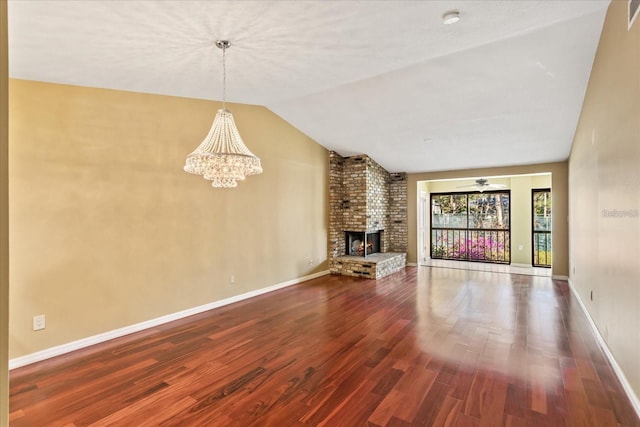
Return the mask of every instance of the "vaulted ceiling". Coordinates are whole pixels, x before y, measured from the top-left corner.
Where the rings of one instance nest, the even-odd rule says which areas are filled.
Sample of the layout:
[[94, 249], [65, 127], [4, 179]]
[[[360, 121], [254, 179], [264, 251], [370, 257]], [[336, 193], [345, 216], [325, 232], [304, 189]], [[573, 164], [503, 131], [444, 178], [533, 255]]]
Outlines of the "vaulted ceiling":
[[[561, 161], [568, 156], [609, 1], [550, 0], [546, 1], [178, 1], [135, 0], [121, 1], [9, 0], [9, 48], [10, 76], [14, 78], [205, 99], [221, 99], [221, 51], [212, 44], [217, 39], [229, 39], [233, 45], [227, 52], [227, 101], [263, 105], [321, 144], [344, 155], [366, 153], [390, 171], [422, 172]], [[457, 9], [462, 20], [453, 25], [442, 25], [442, 14]]]

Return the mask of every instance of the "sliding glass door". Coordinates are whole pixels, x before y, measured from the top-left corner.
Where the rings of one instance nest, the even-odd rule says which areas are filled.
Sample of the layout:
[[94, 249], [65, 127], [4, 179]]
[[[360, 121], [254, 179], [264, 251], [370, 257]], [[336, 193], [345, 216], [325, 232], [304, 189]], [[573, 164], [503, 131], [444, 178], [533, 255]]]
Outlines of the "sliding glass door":
[[532, 189], [532, 265], [538, 267], [551, 267], [552, 258], [551, 233], [551, 189]]

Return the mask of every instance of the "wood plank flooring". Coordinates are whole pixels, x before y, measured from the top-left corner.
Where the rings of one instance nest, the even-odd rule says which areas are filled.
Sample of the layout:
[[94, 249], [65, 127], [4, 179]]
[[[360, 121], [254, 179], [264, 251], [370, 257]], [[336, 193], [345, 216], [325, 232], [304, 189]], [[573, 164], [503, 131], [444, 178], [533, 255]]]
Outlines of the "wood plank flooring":
[[554, 282], [550, 278], [425, 267], [411, 268], [377, 281], [339, 276], [328, 276], [12, 371], [10, 377], [10, 426], [391, 426], [640, 426], [640, 422], [591, 332], [589, 325], [565, 282]]

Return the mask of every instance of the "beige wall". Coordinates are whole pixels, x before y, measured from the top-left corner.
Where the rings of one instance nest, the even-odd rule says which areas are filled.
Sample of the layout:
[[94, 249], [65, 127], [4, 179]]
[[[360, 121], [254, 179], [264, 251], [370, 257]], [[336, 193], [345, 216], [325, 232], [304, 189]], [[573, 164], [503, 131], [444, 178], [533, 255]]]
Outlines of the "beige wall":
[[[219, 103], [190, 99], [16, 80], [10, 80], [10, 191], [11, 309], [9, 346], [11, 359], [58, 345], [326, 270], [328, 207], [328, 152], [265, 108], [246, 105], [230, 105], [241, 135], [251, 150], [261, 158], [265, 173], [248, 178], [235, 189], [213, 189], [205, 179], [182, 171], [186, 155], [199, 144], [208, 131]], [[43, 331], [32, 332], [32, 317], [45, 313], [48, 326]]]
[[[552, 223], [553, 235], [552, 247], [553, 257], [552, 275], [559, 277], [568, 277], [568, 229], [567, 225], [568, 203], [567, 162], [495, 168], [408, 174], [408, 198], [409, 238], [408, 263], [417, 263], [418, 246], [417, 216], [418, 182], [423, 181], [466, 178], [464, 177], [524, 175], [528, 174], [551, 173], [551, 178], [553, 213]], [[538, 179], [531, 182], [531, 186], [543, 184], [542, 180]], [[530, 253], [526, 263], [530, 263]], [[518, 245], [513, 240], [512, 245]], [[530, 216], [530, 210], [527, 211]], [[513, 262], [517, 262], [514, 258]]]
[[532, 255], [531, 244], [532, 240], [531, 229], [532, 194], [531, 191], [533, 184], [530, 176], [519, 176], [511, 179], [511, 259], [512, 264], [532, 265]]
[[8, 346], [9, 318], [8, 314], [9, 308], [9, 274], [8, 269], [9, 265], [8, 214], [8, 90], [8, 55], [7, 32], [7, 2], [1, 1], [0, 6], [0, 426], [8, 426]]
[[637, 396], [640, 396], [640, 219], [639, 215], [640, 207], [640, 21], [636, 21], [630, 32], [627, 27], [627, 1], [613, 1], [609, 7], [586, 94], [569, 161], [570, 213], [571, 281]]
[[[490, 182], [494, 184], [501, 184], [511, 191], [511, 219], [510, 223], [511, 231], [511, 264], [532, 265], [531, 234], [531, 208], [532, 188], [551, 188], [551, 175], [544, 175], [525, 175], [491, 178]], [[472, 191], [474, 188], [459, 188], [462, 186], [475, 184], [475, 180], [455, 180], [451, 181], [436, 181], [423, 183], [419, 188], [428, 192], [443, 192]], [[426, 218], [427, 223], [431, 218]]]

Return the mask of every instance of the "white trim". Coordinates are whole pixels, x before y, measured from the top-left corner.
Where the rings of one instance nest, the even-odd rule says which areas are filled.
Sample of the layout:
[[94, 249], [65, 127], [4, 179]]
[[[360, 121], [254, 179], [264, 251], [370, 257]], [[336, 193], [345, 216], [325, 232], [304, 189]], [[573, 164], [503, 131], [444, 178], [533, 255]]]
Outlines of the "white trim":
[[637, 415], [640, 417], [640, 400], [629, 383], [623, 371], [615, 359], [606, 342], [600, 333], [595, 323], [583, 302], [577, 292], [570, 278], [568, 282], [573, 295], [576, 299], [585, 314], [597, 341], [605, 354], [619, 380]]
[[514, 267], [523, 268], [531, 268], [534, 267], [530, 264], [513, 263], [509, 264]]
[[407, 266], [412, 267], [418, 267], [418, 263], [415, 263], [409, 262], [408, 261]]
[[568, 281], [569, 279], [569, 277], [564, 275], [553, 275], [550, 277], [554, 280], [561, 280]]
[[200, 313], [244, 300], [326, 275], [330, 274], [329, 270], [319, 272], [298, 278], [217, 301], [153, 319], [103, 333], [78, 340], [43, 350], [20, 357], [9, 360], [9, 370], [13, 369], [51, 358], [57, 356], [117, 338]]

